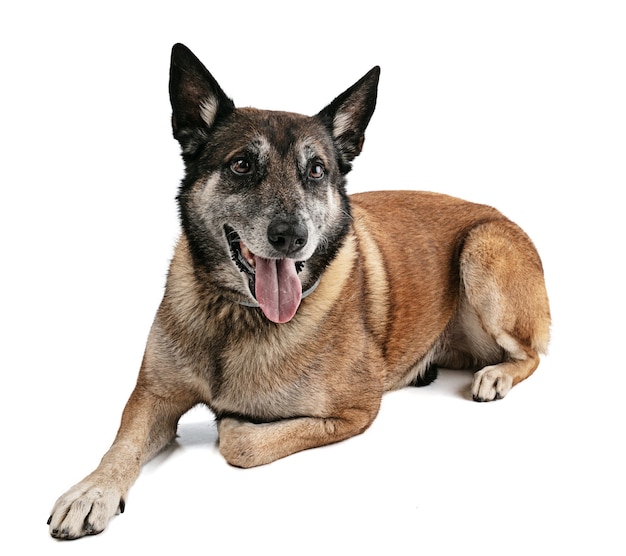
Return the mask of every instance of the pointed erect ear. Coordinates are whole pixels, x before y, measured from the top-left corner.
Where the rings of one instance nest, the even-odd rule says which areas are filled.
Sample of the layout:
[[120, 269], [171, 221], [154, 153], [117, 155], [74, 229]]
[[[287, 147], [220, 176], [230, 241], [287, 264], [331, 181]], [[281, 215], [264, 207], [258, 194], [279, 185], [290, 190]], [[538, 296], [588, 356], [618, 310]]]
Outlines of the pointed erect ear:
[[183, 157], [191, 157], [206, 137], [210, 128], [220, 119], [234, 110], [234, 105], [232, 100], [226, 96], [217, 82], [204, 66], [188, 48], [181, 44], [177, 44], [172, 47], [169, 90], [172, 109], [172, 124], [174, 137], [180, 142], [183, 152]]
[[344, 171], [349, 171], [351, 162], [361, 151], [364, 139], [364, 133], [372, 115], [375, 107], [377, 95], [377, 89], [381, 68], [377, 66], [370, 70], [367, 74], [320, 112], [318, 116], [330, 128], [345, 165]]

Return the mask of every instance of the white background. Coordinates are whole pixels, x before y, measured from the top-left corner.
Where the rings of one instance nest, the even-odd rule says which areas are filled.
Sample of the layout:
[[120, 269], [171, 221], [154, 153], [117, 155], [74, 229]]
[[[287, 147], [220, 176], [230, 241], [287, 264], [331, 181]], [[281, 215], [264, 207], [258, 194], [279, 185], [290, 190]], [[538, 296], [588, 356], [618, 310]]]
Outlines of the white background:
[[[50, 2], [4, 2], [0, 8], [1, 104], [0, 147], [1, 345], [3, 452], [1, 461], [0, 552], [7, 554], [119, 554], [140, 553], [325, 554], [625, 554], [624, 423], [624, 186], [626, 182], [626, 19], [620, 1], [510, 1], [260, 2], [65, 2]], [[314, 114], [377, 63], [382, 67], [378, 106], [350, 182], [350, 190], [412, 188], [440, 191], [496, 206], [530, 232], [543, 258], [554, 320], [551, 350], [535, 374], [501, 401], [480, 405], [468, 400], [469, 373], [446, 373], [431, 387], [387, 394], [377, 421], [364, 435], [333, 446], [298, 454], [264, 467], [246, 471], [229, 467], [217, 451], [215, 427], [209, 410], [197, 409], [182, 420], [178, 444], [147, 466], [127, 499], [127, 509], [102, 535], [66, 544], [50, 539], [45, 523], [56, 497], [94, 468], [115, 434], [123, 406], [132, 390], [177, 233], [175, 194], [183, 170], [169, 125], [168, 74], [170, 47], [183, 41], [199, 56], [237, 104]]]

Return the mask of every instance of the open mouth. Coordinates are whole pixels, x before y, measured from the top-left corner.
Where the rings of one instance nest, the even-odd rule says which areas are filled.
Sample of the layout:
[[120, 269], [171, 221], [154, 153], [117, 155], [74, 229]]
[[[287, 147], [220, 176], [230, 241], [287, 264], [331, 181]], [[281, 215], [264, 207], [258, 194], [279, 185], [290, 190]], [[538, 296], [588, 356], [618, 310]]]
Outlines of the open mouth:
[[235, 230], [229, 226], [225, 226], [225, 233], [231, 252], [231, 256], [238, 269], [247, 276], [250, 290], [266, 317], [274, 323], [285, 323], [292, 319], [300, 304], [302, 297], [302, 286], [298, 274], [304, 266], [304, 262], [286, 258], [278, 259], [267, 259], [254, 254], [245, 244]]

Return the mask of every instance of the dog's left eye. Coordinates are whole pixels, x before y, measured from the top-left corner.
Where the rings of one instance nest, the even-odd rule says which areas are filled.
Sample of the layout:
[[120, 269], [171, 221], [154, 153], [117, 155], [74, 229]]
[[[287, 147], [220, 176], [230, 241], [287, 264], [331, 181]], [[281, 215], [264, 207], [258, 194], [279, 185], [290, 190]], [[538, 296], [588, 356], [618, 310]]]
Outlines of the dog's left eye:
[[243, 157], [238, 157], [232, 161], [230, 165], [230, 169], [235, 173], [239, 175], [244, 175], [250, 173], [252, 169], [252, 165], [249, 160]]
[[311, 179], [318, 180], [323, 178], [325, 174], [325, 169], [322, 163], [318, 162], [313, 162], [309, 169], [309, 176]]

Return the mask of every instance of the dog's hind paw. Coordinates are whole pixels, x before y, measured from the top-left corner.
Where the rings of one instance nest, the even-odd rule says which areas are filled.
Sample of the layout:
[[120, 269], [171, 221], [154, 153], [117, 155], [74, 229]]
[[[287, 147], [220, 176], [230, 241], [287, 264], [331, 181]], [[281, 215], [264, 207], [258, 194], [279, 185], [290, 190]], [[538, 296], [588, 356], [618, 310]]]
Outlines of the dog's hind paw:
[[410, 386], [421, 387], [426, 386], [430, 384], [435, 381], [438, 375], [438, 367], [436, 364], [432, 364], [424, 370], [423, 374], [419, 375], [411, 382]]
[[486, 367], [475, 373], [472, 386], [472, 394], [474, 401], [481, 402], [491, 401], [502, 398], [509, 392], [513, 385], [513, 381], [512, 377], [500, 368], [499, 365], [495, 365]]

